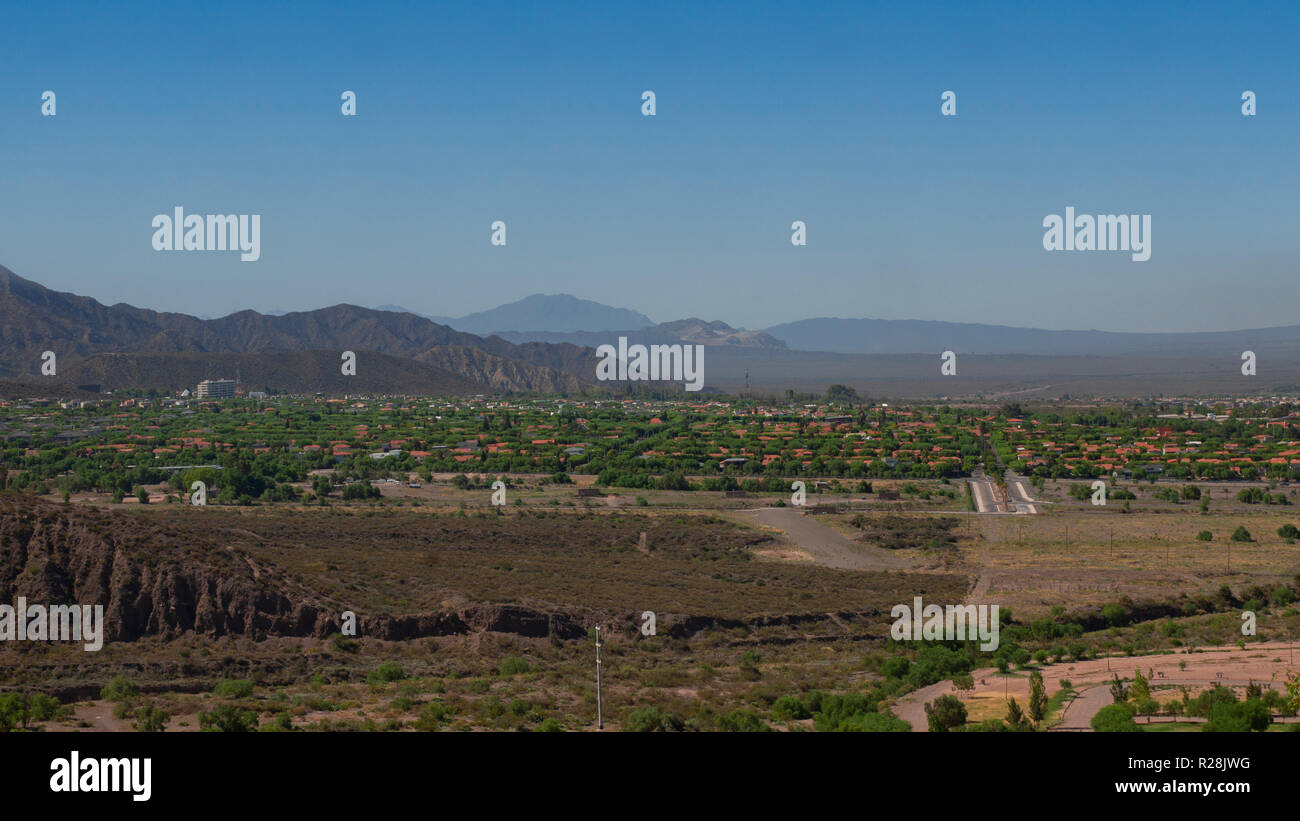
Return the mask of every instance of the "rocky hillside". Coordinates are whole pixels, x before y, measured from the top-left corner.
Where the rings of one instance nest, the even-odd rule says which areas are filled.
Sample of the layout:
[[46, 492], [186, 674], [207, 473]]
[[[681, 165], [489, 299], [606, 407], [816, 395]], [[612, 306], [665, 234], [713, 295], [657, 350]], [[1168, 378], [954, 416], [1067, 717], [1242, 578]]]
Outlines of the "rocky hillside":
[[[208, 321], [182, 314], [156, 312], [123, 304], [107, 306], [87, 297], [53, 291], [0, 267], [0, 378], [29, 382], [39, 376], [42, 351], [50, 350], [58, 354], [59, 382], [159, 388], [194, 384], [193, 375], [230, 377], [238, 364], [246, 383], [285, 391], [378, 390], [380, 382], [393, 392], [418, 393], [575, 390], [594, 383], [594, 352], [576, 346], [539, 343], [518, 346], [498, 337], [479, 338], [410, 314], [374, 310], [347, 305], [274, 316], [247, 311]], [[337, 361], [343, 350], [385, 355], [383, 371], [358, 372], [356, 381], [342, 382]], [[320, 352], [321, 369], [289, 353]], [[133, 362], [101, 357], [106, 354], [136, 354]], [[244, 360], [217, 358], [236, 354], [257, 356]]]
[[[191, 631], [212, 636], [241, 635], [255, 640], [275, 636], [323, 637], [338, 631], [339, 616], [348, 606], [307, 588], [302, 582], [223, 544], [219, 530], [206, 540], [129, 513], [65, 507], [14, 497], [0, 497], [0, 601], [13, 604], [20, 595], [30, 603], [104, 605], [105, 642], [134, 640], [147, 636], [174, 637]], [[584, 635], [587, 629], [572, 616], [508, 604], [467, 603], [457, 608], [408, 615], [358, 613], [360, 635], [394, 640], [492, 630], [530, 636], [571, 638]]]

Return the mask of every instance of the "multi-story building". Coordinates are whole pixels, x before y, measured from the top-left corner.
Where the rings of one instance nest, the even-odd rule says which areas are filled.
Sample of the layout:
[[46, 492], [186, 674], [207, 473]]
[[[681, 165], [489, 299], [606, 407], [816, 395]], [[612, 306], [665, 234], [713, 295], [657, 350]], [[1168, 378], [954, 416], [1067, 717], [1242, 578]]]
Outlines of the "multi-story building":
[[234, 398], [236, 394], [236, 380], [217, 379], [219, 380], [204, 380], [198, 384], [195, 395], [198, 399], [211, 399]]

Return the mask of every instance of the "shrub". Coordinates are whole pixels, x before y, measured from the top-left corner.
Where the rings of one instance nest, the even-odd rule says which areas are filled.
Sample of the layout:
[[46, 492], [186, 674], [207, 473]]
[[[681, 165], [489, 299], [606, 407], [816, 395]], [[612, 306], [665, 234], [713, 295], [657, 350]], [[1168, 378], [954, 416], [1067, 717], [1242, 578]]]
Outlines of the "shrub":
[[223, 680], [217, 684], [213, 691], [213, 694], [220, 697], [235, 698], [245, 698], [252, 694], [254, 687], [252, 682], [248, 680]]
[[407, 677], [401, 665], [395, 662], [385, 662], [367, 675], [367, 682], [373, 684], [379, 684], [388, 683], [401, 680]]
[[36, 693], [29, 698], [29, 710], [31, 719], [35, 721], [49, 721], [58, 717], [62, 714], [71, 714], [71, 707], [64, 708], [57, 697], [41, 693]]
[[101, 690], [101, 698], [111, 701], [124, 701], [134, 697], [139, 694], [139, 688], [125, 676], [117, 676], [109, 681]]
[[676, 731], [681, 730], [684, 726], [684, 722], [679, 718], [673, 715], [664, 713], [656, 706], [633, 711], [628, 716], [624, 723], [625, 729], [631, 732], [653, 732]]
[[902, 678], [907, 675], [911, 667], [910, 660], [904, 656], [892, 656], [884, 661], [881, 667], [881, 673], [888, 678]]
[[433, 701], [427, 704], [415, 722], [415, 729], [422, 731], [436, 731], [451, 718], [451, 710], [442, 701]]
[[774, 703], [770, 711], [774, 720], [801, 720], [810, 718], [812, 714], [798, 697], [791, 695], [779, 697]]
[[1213, 535], [1211, 531], [1207, 530], [1202, 530], [1198, 532], [1196, 537], [1198, 540], [1207, 542], [1212, 541]]
[[137, 732], [164, 732], [171, 715], [165, 711], [150, 705], [145, 705], [136, 709], [132, 726]]
[[377, 499], [382, 497], [382, 494], [378, 487], [372, 485], [367, 482], [350, 483], [343, 489], [342, 496], [343, 500], [347, 501], [356, 500]]
[[1116, 604], [1108, 604], [1103, 607], [1101, 612], [1102, 616], [1111, 627], [1121, 627], [1128, 623], [1128, 615], [1126, 609], [1120, 605]]
[[334, 633], [331, 637], [331, 643], [334, 648], [340, 652], [353, 653], [358, 653], [360, 646], [359, 641], [346, 637], [341, 633]]
[[1090, 723], [1092, 728], [1095, 732], [1142, 732], [1142, 728], [1138, 726], [1134, 720], [1135, 709], [1133, 705], [1125, 703], [1115, 703], [1102, 708], [1093, 717]]
[[1202, 727], [1203, 732], [1264, 732], [1272, 722], [1272, 714], [1266, 705], [1259, 699], [1251, 699], [1243, 702], [1215, 704], [1211, 709], [1209, 719]]
[[930, 732], [947, 732], [952, 728], [965, 724], [967, 717], [967, 710], [962, 701], [954, 696], [945, 694], [940, 696], [932, 702], [926, 704], [925, 708]]
[[510, 656], [503, 660], [499, 667], [499, 673], [503, 676], [512, 676], [529, 672], [531, 668], [526, 659], [520, 656]]
[[1243, 526], [1238, 526], [1230, 537], [1233, 542], [1252, 542], [1254, 540], [1248, 530]]
[[200, 730], [204, 732], [251, 732], [256, 728], [257, 716], [255, 712], [242, 710], [229, 705], [221, 705], [209, 711], [202, 711], [199, 715], [199, 722]]
[[289, 732], [295, 729], [292, 722], [292, 718], [290, 714], [286, 712], [280, 712], [272, 720], [256, 728], [258, 732]]

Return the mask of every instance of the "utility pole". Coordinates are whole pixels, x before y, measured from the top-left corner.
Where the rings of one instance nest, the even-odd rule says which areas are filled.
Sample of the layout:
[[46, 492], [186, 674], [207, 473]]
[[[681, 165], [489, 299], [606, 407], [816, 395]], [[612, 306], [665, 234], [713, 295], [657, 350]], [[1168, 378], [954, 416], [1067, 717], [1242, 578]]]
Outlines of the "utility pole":
[[595, 629], [596, 637], [596, 690], [598, 706], [598, 730], [603, 730], [603, 708], [601, 688], [600, 629], [598, 625]]

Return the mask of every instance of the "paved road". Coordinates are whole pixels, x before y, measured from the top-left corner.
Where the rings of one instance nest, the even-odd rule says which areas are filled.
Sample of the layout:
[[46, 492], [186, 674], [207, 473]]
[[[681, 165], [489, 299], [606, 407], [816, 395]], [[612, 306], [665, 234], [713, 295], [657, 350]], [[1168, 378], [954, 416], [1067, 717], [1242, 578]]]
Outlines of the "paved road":
[[972, 493], [978, 513], [982, 514], [999, 512], [996, 500], [994, 484], [990, 479], [981, 475], [973, 477], [969, 480]]
[[1038, 514], [1041, 503], [1033, 499], [1028, 481], [1017, 474], [1007, 471], [1005, 475], [1006, 481], [1006, 490], [1005, 495], [998, 489], [993, 480], [977, 469], [969, 481], [978, 512], [982, 514], [997, 513]]
[[928, 732], [928, 720], [924, 710], [925, 704], [933, 701], [943, 694], [956, 692], [950, 679], [914, 691], [906, 695], [895, 704], [893, 710], [896, 716], [910, 724], [913, 732]]
[[1112, 702], [1109, 685], [1101, 684], [1083, 689], [1067, 706], [1061, 721], [1051, 729], [1057, 731], [1091, 731], [1091, 720], [1101, 708]]
[[906, 569], [907, 562], [885, 549], [862, 544], [851, 540], [796, 508], [767, 508], [745, 511], [741, 515], [753, 516], [759, 523], [782, 530], [793, 543], [813, 557], [817, 564], [836, 568], [862, 570], [893, 569]]
[[1009, 501], [1017, 513], [1035, 514], [1039, 512], [1037, 504], [1030, 494], [1030, 487], [1028, 483], [1023, 477], [1008, 471], [1006, 477]]

